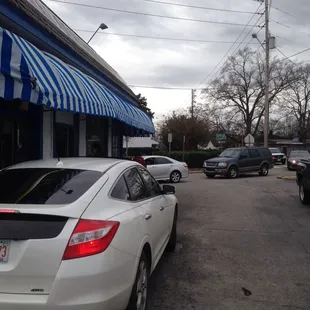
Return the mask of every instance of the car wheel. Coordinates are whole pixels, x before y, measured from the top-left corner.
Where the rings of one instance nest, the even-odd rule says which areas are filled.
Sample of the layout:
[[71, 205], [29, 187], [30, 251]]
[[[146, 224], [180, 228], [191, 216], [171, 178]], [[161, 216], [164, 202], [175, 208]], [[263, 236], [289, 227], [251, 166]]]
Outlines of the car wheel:
[[181, 173], [178, 171], [173, 171], [170, 176], [170, 180], [172, 183], [176, 183], [180, 182], [181, 178]]
[[148, 260], [146, 255], [145, 252], [142, 252], [139, 263], [135, 281], [132, 291], [129, 303], [127, 309], [128, 310], [145, 310], [147, 306], [147, 292], [148, 288], [149, 270], [150, 270]]
[[238, 174], [238, 170], [237, 166], [233, 166], [229, 168], [227, 176], [228, 178], [233, 179], [237, 178], [239, 173]]
[[301, 184], [299, 186], [299, 195], [300, 201], [303, 203], [301, 204], [309, 205], [310, 203], [310, 192], [306, 190], [305, 189], [303, 184], [301, 181]]
[[168, 243], [166, 247], [166, 251], [169, 252], [173, 252], [175, 250], [177, 242], [177, 209], [175, 209], [175, 212], [172, 227], [170, 237]]
[[206, 175], [208, 179], [209, 178], [211, 179], [215, 178], [215, 175]]
[[269, 172], [269, 166], [266, 164], [264, 164], [261, 168], [259, 172], [259, 175], [262, 176], [267, 176]]

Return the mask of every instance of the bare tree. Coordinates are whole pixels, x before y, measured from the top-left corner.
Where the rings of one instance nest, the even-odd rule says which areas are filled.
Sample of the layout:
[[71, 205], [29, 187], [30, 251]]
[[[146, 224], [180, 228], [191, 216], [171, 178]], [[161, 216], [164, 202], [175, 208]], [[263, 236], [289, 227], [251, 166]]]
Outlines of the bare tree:
[[[210, 88], [204, 91], [209, 106], [211, 104], [214, 113], [226, 114], [228, 116], [230, 125], [238, 126], [241, 133], [246, 134], [250, 133], [254, 135], [257, 133], [264, 114], [264, 103], [263, 99], [265, 90], [264, 76], [265, 68], [265, 64], [262, 53], [246, 48], [238, 51], [236, 55], [229, 58], [219, 77], [212, 82]], [[295, 76], [293, 74], [293, 66], [289, 61], [285, 61], [274, 58], [270, 63], [270, 86], [269, 103], [271, 105], [276, 97], [283, 91], [288, 88]], [[222, 124], [223, 129], [229, 124]]]
[[300, 64], [295, 66], [295, 79], [290, 85], [283, 93], [280, 100], [280, 104], [282, 109], [286, 110], [287, 115], [291, 115], [295, 117], [297, 125], [297, 132], [301, 140], [305, 142], [306, 138], [307, 138], [310, 126], [310, 65], [304, 65]]

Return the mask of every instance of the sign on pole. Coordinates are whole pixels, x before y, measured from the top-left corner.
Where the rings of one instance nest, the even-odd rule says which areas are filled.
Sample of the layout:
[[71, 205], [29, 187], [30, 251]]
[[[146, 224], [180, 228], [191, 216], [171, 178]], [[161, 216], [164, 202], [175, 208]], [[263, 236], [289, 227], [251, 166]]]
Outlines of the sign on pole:
[[169, 152], [171, 152], [171, 148], [172, 138], [172, 133], [168, 133], [168, 140], [169, 148]]
[[226, 141], [227, 138], [226, 137], [225, 133], [217, 133], [216, 135], [216, 139], [218, 142], [221, 141]]
[[172, 133], [168, 133], [168, 143], [171, 143], [172, 141]]
[[244, 141], [246, 146], [253, 146], [255, 141], [254, 137], [250, 134], [249, 134], [245, 137]]

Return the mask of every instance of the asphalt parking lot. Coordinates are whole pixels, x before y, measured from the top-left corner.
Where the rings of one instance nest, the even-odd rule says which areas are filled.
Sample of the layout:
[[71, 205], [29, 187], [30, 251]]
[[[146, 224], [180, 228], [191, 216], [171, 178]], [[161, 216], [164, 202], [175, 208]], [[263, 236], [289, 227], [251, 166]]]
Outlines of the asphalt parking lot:
[[[277, 176], [294, 175], [294, 172], [288, 172], [285, 166], [276, 166], [267, 177], [249, 176], [233, 180], [220, 178], [208, 179], [202, 173], [194, 174], [176, 186], [179, 203], [178, 247], [176, 252], [163, 257], [151, 278], [148, 309], [237, 309], [310, 309], [310, 208], [302, 205], [299, 200], [295, 181], [277, 179]], [[244, 295], [249, 291], [251, 295]]]

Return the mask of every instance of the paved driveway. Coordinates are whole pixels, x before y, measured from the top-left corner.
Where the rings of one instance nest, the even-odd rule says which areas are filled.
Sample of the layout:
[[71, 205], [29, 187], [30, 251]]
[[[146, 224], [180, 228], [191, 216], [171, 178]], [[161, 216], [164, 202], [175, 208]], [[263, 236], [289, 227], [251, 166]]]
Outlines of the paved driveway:
[[[185, 181], [177, 185], [177, 196], [180, 202], [179, 223], [178, 229], [179, 245], [176, 253], [163, 257], [151, 280], [149, 309], [226, 309], [251, 309], [310, 309], [310, 208], [302, 206], [298, 199], [296, 181], [278, 180], [277, 175], [293, 175], [279, 165], [266, 177], [249, 176], [234, 180], [220, 179], [206, 179], [203, 174], [193, 174]], [[249, 290], [252, 294], [246, 297], [242, 288]]]

